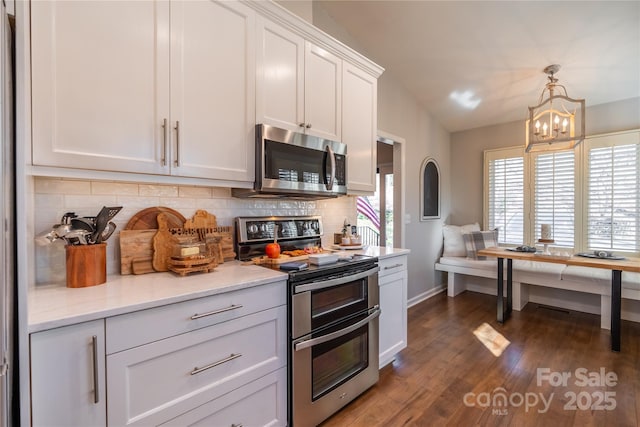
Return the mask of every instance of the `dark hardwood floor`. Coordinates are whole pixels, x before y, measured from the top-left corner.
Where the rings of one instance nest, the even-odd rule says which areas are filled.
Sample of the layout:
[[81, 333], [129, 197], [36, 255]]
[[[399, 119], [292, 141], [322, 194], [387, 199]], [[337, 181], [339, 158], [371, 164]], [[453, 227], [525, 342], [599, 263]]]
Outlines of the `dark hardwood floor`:
[[[466, 291], [453, 299], [441, 294], [411, 308], [408, 314], [408, 347], [399, 354], [394, 362], [381, 370], [379, 383], [323, 423], [322, 427], [347, 426], [426, 426], [443, 425], [466, 426], [637, 426], [640, 422], [640, 324], [622, 321], [622, 347], [620, 353], [611, 352], [609, 331], [600, 329], [599, 316], [550, 308], [531, 303], [521, 312], [513, 312], [511, 319], [503, 325], [497, 324], [495, 297]], [[474, 336], [473, 331], [485, 322], [511, 342], [505, 351], [497, 358]], [[566, 385], [561, 383], [564, 372]], [[503, 396], [508, 401], [501, 406]]]

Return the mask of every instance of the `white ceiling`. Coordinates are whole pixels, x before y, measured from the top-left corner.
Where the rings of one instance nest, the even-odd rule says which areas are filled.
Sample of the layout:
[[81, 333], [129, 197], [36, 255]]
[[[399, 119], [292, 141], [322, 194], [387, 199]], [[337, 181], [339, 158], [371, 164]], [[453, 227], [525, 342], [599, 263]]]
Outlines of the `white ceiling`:
[[[322, 8], [356, 40], [368, 56], [392, 74], [425, 106], [446, 129], [453, 132], [489, 125], [526, 119], [527, 106], [537, 104], [547, 77], [542, 71], [549, 64], [559, 64], [563, 67], [556, 76], [572, 98], [585, 98], [587, 107], [640, 96], [640, 1], [418, 1], [317, 1], [317, 6]], [[453, 91], [470, 92], [472, 101], [480, 99], [480, 103], [473, 110], [462, 107], [449, 97]]]

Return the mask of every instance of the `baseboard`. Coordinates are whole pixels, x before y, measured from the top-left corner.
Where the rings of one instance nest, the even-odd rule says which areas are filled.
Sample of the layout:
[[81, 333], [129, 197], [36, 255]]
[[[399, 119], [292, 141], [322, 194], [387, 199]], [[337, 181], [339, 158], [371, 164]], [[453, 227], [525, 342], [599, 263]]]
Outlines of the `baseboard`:
[[446, 291], [447, 287], [446, 285], [440, 285], [439, 287], [435, 287], [408, 300], [407, 303], [408, 309], [436, 295]]

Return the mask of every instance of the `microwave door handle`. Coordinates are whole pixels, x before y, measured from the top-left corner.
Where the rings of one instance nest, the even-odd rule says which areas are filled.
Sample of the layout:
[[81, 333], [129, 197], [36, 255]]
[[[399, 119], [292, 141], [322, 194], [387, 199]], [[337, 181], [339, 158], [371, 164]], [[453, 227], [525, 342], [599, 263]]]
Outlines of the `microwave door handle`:
[[343, 277], [321, 281], [304, 284], [299, 285], [295, 286], [294, 293], [301, 293], [301, 292], [318, 290], [343, 284], [347, 283], [367, 277], [371, 276], [379, 271], [379, 267], [376, 266], [363, 272], [351, 275], [347, 275]]
[[336, 171], [336, 164], [335, 155], [332, 149], [329, 145], [327, 145], [326, 150], [330, 159], [331, 163], [331, 171], [329, 181], [326, 185], [326, 189], [328, 190], [332, 190], [335, 179]]
[[378, 305], [375, 305], [369, 315], [364, 319], [343, 329], [319, 337], [306, 340], [296, 343], [294, 347], [296, 352], [303, 349], [324, 343], [338, 338], [358, 329], [359, 328], [365, 325], [380, 315], [381, 311]]

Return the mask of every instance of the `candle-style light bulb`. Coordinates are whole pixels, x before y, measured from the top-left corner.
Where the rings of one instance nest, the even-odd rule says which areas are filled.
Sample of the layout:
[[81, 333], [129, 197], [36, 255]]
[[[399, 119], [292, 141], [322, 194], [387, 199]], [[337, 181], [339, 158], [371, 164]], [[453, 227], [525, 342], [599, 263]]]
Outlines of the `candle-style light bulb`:
[[539, 135], [540, 131], [540, 123], [538, 119], [535, 124], [535, 130], [534, 134], [537, 135]]
[[560, 120], [558, 115], [556, 115], [554, 119], [554, 128], [552, 128], [556, 131], [558, 131], [559, 127], [559, 124]]
[[547, 132], [548, 126], [546, 122], [543, 125], [543, 135], [542, 135], [543, 137], [547, 136]]
[[562, 133], [566, 133], [566, 128], [568, 124], [568, 122], [566, 118], [565, 118], [562, 123]]

